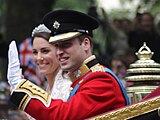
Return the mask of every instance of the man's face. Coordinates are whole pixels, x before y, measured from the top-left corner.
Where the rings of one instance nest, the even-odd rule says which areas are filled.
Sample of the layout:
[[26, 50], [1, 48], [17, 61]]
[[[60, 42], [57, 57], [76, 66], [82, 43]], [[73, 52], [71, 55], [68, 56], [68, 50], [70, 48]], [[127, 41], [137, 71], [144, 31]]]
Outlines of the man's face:
[[72, 72], [79, 68], [83, 62], [86, 58], [85, 47], [83, 41], [81, 44], [78, 40], [78, 38], [75, 38], [73, 39], [68, 40], [64, 41], [58, 42], [54, 44], [53, 44], [56, 48], [56, 55], [58, 59], [59, 63], [61, 67], [64, 71]]

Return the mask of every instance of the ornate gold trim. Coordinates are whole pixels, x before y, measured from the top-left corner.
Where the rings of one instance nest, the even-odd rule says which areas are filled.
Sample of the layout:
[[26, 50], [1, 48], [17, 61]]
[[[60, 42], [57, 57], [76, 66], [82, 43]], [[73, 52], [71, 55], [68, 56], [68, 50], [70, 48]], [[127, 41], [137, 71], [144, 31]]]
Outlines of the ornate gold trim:
[[71, 39], [74, 37], [75, 37], [81, 34], [80, 32], [67, 32], [69, 33], [58, 34], [60, 35], [51, 36], [49, 39], [49, 43], [54, 43], [58, 41], [63, 41]]
[[144, 60], [145, 64], [141, 62], [140, 63], [136, 63], [136, 61], [134, 64], [130, 64], [130, 68], [160, 68], [160, 64], [156, 63], [155, 64], [153, 60], [145, 60], [145, 62]]
[[84, 64], [86, 64], [94, 59], [96, 59], [95, 55], [93, 55], [91, 56], [84, 61]]
[[132, 69], [128, 69], [127, 71], [128, 75], [130, 73], [160, 73], [160, 68], [134, 68]]
[[83, 63], [81, 67], [76, 71], [68, 74], [68, 75], [72, 81], [74, 81], [78, 79], [84, 75], [88, 72], [90, 71], [90, 70], [87, 65]]
[[153, 81], [151, 82], [156, 81], [160, 81], [160, 76], [154, 75], [135, 75], [133, 76], [129, 76], [125, 77], [125, 80], [128, 81]]
[[21, 101], [19, 106], [18, 109], [23, 110], [24, 110], [26, 105], [28, 102], [30, 98], [29, 95], [26, 94], [23, 98], [22, 101]]
[[26, 80], [24, 79], [20, 84], [14, 91], [14, 92], [18, 91], [16, 92], [23, 92], [27, 94], [27, 95], [24, 96], [20, 103], [19, 108], [20, 109], [24, 109], [30, 98], [35, 98], [39, 100], [47, 107], [50, 105], [51, 98], [49, 94], [38, 86], [34, 84], [28, 80]]
[[140, 115], [148, 113], [157, 109], [160, 107], [160, 96], [146, 101], [144, 102], [142, 102], [128, 106], [124, 107], [126, 108], [119, 109], [115, 111], [107, 113], [103, 115], [98, 116], [90, 119], [91, 120], [126, 120]]
[[94, 66], [90, 68], [92, 72], [104, 72], [105, 71], [103, 66], [99, 65], [101, 64], [98, 64], [94, 65]]

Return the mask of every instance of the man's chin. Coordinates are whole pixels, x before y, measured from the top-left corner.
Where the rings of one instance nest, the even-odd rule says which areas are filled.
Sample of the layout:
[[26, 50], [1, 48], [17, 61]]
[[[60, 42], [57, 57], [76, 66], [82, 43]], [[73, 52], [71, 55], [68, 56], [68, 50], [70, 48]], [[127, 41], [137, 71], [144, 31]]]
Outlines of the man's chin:
[[61, 65], [61, 69], [64, 71], [70, 71], [71, 68], [67, 66]]

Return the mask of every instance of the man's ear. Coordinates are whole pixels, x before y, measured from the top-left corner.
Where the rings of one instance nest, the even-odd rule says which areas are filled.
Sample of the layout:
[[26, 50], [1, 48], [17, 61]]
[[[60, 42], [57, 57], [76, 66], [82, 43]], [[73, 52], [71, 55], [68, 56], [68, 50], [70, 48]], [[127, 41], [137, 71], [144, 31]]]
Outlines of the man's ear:
[[89, 38], [85, 37], [82, 43], [82, 47], [83, 46], [85, 50], [89, 50], [91, 48], [91, 44]]

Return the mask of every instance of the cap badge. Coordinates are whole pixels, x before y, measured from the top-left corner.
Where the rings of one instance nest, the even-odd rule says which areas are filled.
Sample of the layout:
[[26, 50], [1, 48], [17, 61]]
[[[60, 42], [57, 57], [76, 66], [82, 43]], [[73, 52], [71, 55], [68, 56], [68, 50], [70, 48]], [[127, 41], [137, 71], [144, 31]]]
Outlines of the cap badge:
[[60, 23], [56, 21], [55, 21], [53, 25], [54, 28], [57, 29], [60, 27]]

